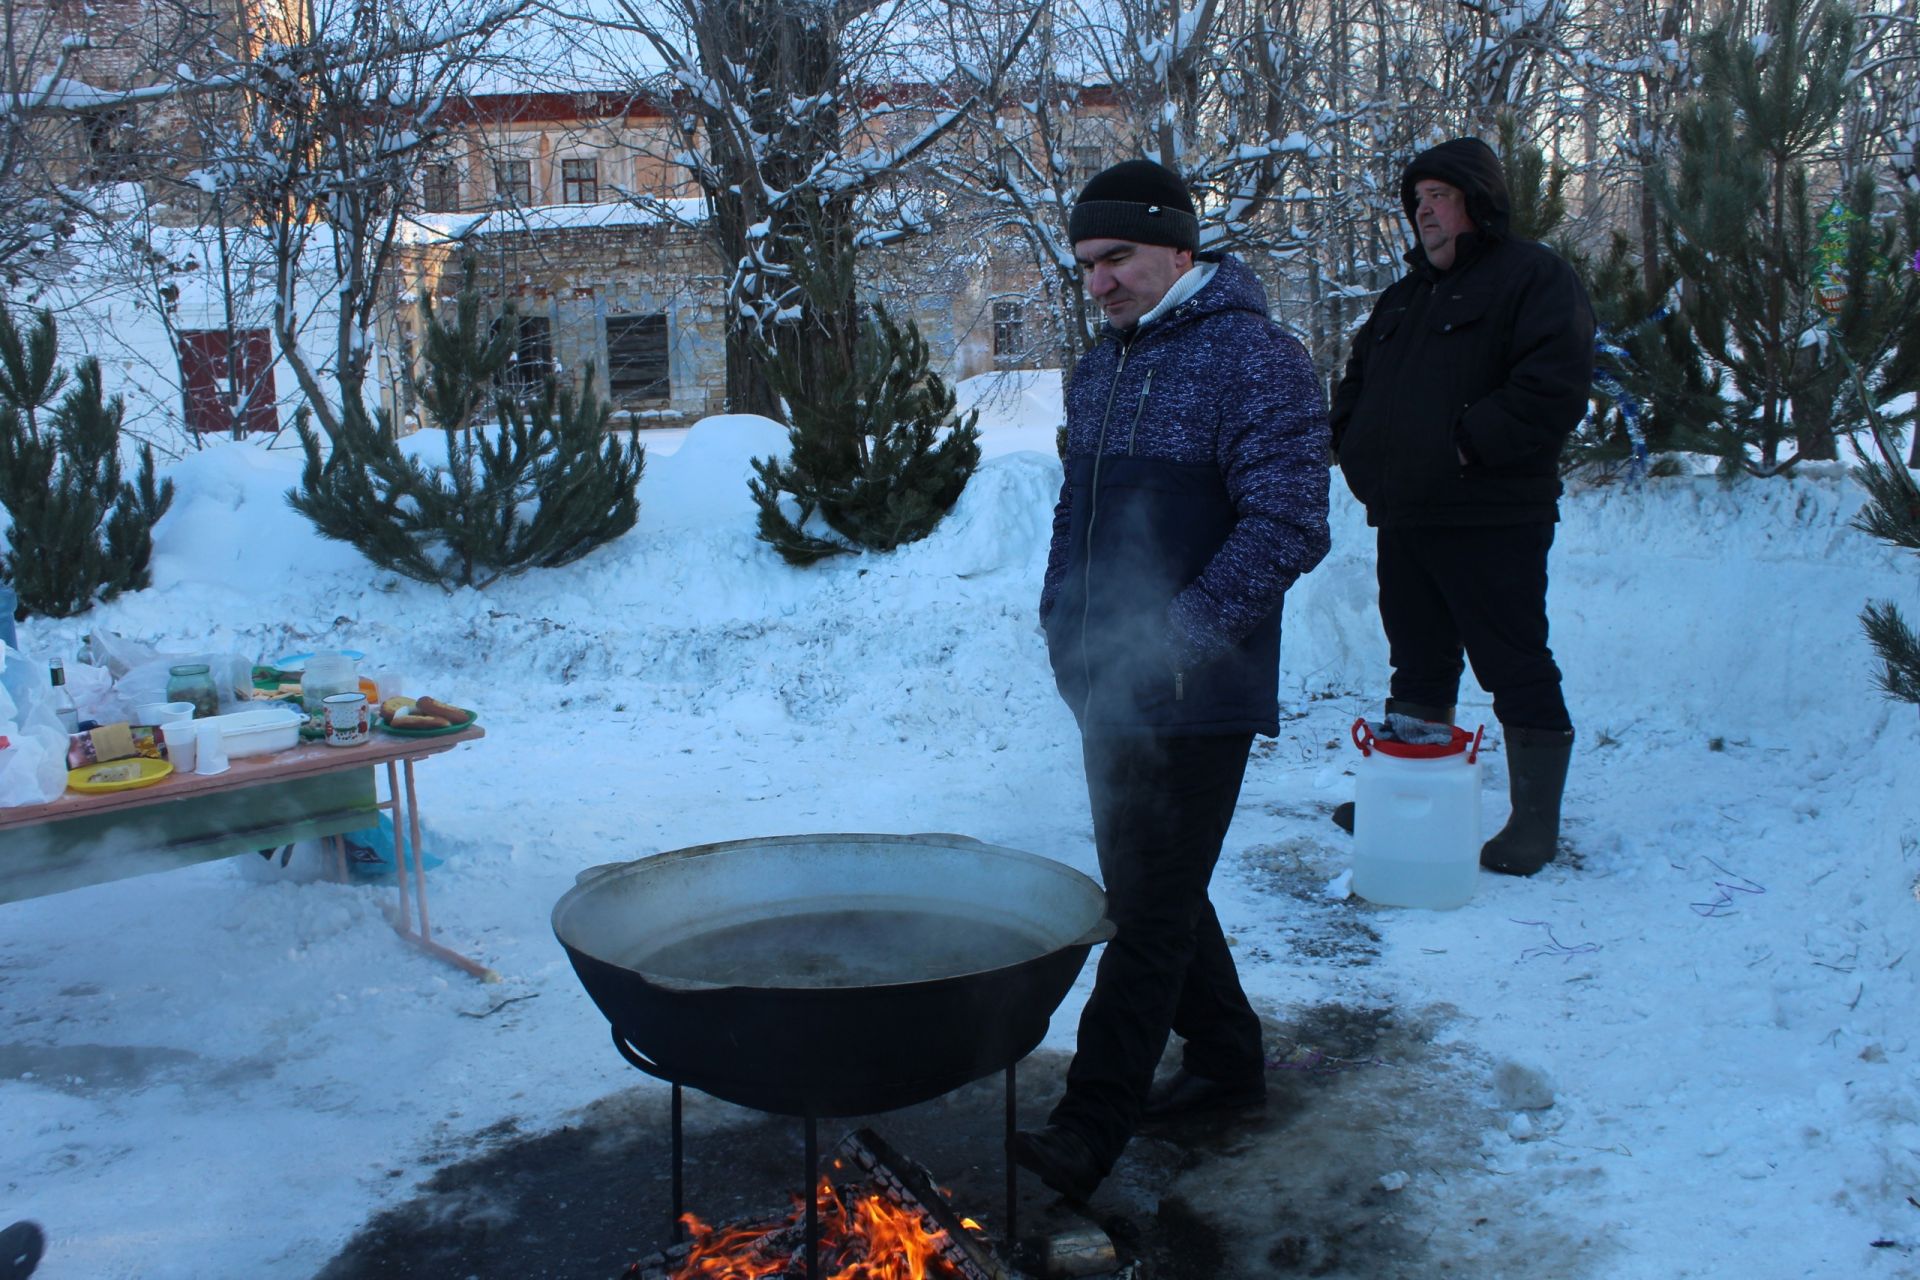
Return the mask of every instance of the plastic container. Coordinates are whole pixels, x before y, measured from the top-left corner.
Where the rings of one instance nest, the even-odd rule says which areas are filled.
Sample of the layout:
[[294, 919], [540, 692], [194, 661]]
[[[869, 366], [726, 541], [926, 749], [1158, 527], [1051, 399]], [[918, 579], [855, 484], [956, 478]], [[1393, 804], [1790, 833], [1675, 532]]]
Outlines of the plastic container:
[[1479, 748], [1485, 726], [1472, 734], [1456, 726], [1449, 744], [1418, 745], [1375, 739], [1364, 717], [1355, 721], [1351, 733], [1363, 756], [1356, 780], [1352, 891], [1376, 904], [1442, 910], [1458, 908], [1470, 900], [1477, 882], [1481, 841]]
[[317, 718], [323, 715], [325, 698], [337, 694], [359, 691], [356, 660], [345, 652], [314, 653], [307, 661], [301, 677], [302, 703], [307, 712]]
[[199, 722], [214, 725], [218, 730], [228, 757], [233, 758], [265, 754], [289, 748], [297, 744], [302, 716], [290, 708], [274, 706], [213, 716]]

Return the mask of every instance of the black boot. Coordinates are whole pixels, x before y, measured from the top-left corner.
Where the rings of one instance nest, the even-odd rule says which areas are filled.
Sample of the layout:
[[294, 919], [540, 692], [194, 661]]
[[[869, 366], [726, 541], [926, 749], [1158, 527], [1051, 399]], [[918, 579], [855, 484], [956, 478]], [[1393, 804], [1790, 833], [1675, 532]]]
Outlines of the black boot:
[[[1386, 714], [1399, 714], [1434, 723], [1453, 725], [1455, 710], [1454, 706], [1434, 707], [1387, 698], [1385, 705]], [[1350, 800], [1336, 806], [1331, 815], [1331, 820], [1348, 834], [1352, 834], [1354, 827], [1355, 804]]]
[[1574, 739], [1573, 731], [1510, 728], [1506, 733], [1512, 814], [1504, 828], [1483, 846], [1480, 865], [1493, 872], [1529, 877], [1556, 858], [1562, 797]]
[[36, 1268], [44, 1252], [45, 1238], [41, 1228], [31, 1221], [18, 1221], [0, 1231], [0, 1280], [25, 1280]]

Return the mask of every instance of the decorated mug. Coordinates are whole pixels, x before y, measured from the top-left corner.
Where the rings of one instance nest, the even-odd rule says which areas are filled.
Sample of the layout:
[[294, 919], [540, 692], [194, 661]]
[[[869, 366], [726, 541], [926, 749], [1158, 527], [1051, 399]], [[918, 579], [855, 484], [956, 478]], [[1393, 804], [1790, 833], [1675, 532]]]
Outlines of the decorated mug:
[[369, 711], [366, 696], [359, 692], [331, 694], [323, 699], [323, 720], [324, 740], [328, 746], [353, 746], [366, 741], [369, 735]]

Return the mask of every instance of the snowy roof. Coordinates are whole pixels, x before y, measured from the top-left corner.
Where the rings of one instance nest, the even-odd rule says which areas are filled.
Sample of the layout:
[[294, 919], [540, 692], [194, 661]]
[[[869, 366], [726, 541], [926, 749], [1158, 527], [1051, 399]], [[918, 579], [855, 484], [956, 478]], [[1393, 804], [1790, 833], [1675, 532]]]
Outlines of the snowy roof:
[[559, 204], [472, 213], [415, 214], [402, 229], [401, 243], [420, 245], [457, 241], [494, 233], [524, 233], [668, 224], [691, 225], [705, 221], [705, 202], [699, 197], [649, 198], [642, 204], [623, 200], [590, 204]]

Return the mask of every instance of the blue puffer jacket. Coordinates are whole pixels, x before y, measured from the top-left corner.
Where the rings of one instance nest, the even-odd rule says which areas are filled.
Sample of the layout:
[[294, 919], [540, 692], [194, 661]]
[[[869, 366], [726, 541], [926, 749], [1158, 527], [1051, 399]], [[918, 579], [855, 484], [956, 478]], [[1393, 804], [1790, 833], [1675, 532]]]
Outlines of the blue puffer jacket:
[[1222, 257], [1212, 277], [1195, 295], [1124, 333], [1110, 329], [1075, 369], [1067, 393], [1067, 472], [1057, 506], [1040, 610], [1058, 687], [1085, 730], [1150, 731], [1166, 734], [1277, 733], [1280, 606], [1287, 587], [1328, 552], [1328, 428], [1322, 393], [1304, 348], [1269, 320], [1263, 285], [1237, 258]]

